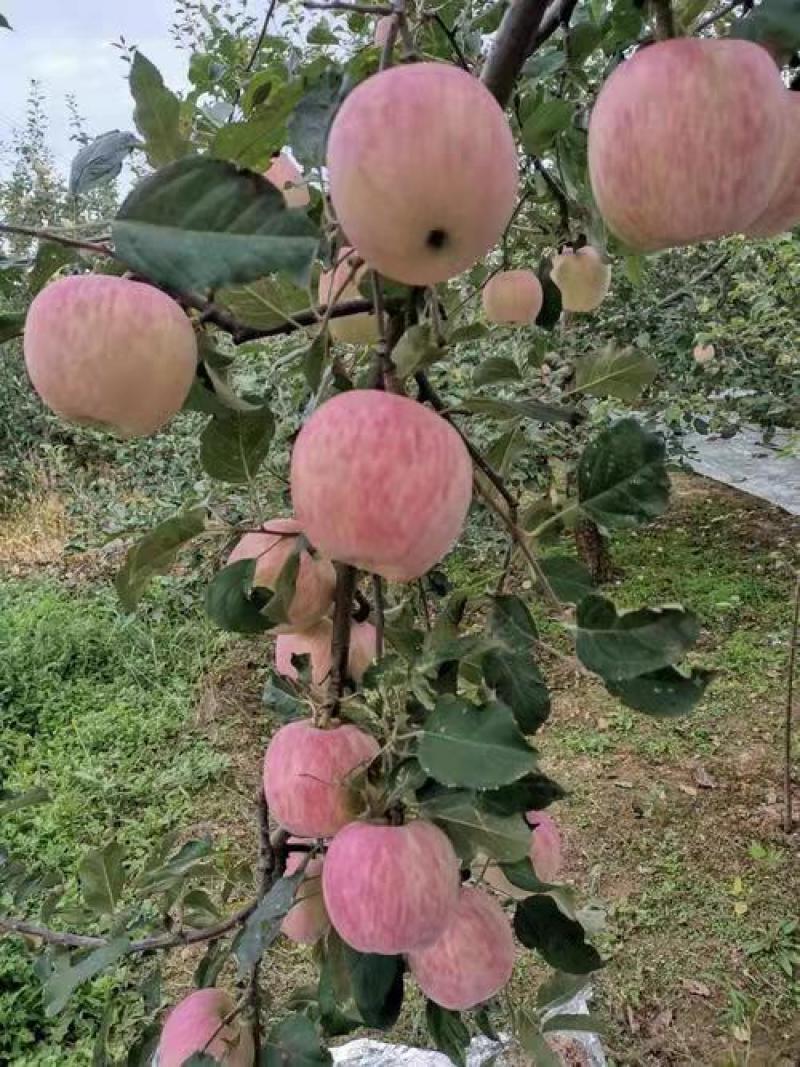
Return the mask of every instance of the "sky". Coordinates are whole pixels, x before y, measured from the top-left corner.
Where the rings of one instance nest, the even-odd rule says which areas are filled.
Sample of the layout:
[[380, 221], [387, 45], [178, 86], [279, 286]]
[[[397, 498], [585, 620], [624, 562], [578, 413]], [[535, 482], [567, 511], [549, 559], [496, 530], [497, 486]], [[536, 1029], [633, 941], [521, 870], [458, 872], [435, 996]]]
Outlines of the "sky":
[[59, 167], [66, 174], [77, 146], [69, 140], [65, 93], [75, 92], [80, 113], [85, 117], [88, 133], [93, 136], [114, 129], [133, 129], [131, 101], [125, 75], [127, 68], [111, 43], [123, 35], [129, 45], [135, 44], [158, 66], [168, 86], [177, 89], [185, 88], [187, 55], [179, 51], [169, 34], [174, 0], [0, 0], [0, 11], [13, 27], [13, 32], [0, 30], [0, 142], [7, 141], [14, 126], [23, 124], [29, 79], [38, 78], [46, 94], [51, 125], [49, 140]]

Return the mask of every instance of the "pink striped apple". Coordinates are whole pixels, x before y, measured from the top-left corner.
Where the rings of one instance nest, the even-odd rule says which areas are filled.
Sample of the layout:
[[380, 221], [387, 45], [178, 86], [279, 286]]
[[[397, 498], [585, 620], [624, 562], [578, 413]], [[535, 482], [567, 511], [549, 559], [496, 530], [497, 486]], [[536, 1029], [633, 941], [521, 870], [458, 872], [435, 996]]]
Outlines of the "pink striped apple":
[[[276, 641], [275, 652], [276, 671], [296, 682], [299, 676], [292, 662], [292, 655], [310, 655], [312, 685], [321, 686], [329, 676], [331, 667], [333, 627], [330, 619], [324, 619], [308, 630], [296, 633], [279, 635]], [[376, 631], [374, 625], [367, 621], [351, 623], [350, 648], [348, 662], [348, 674], [353, 681], [360, 682], [366, 670], [376, 657]]]
[[393, 67], [364, 80], [344, 101], [331, 126], [326, 152], [332, 204], [348, 240], [374, 269], [399, 282], [421, 287], [452, 278], [472, 265], [496, 243], [509, 220], [515, 204], [518, 180], [517, 151], [509, 125], [496, 100], [477, 78], [456, 67], [433, 61]]
[[411, 399], [375, 390], [354, 390], [337, 395], [322, 405], [304, 425], [294, 445], [291, 463], [291, 489], [295, 513], [312, 542], [327, 556], [396, 581], [409, 581], [422, 575], [441, 559], [461, 533], [471, 499], [473, 464], [459, 434], [443, 418]]
[[197, 348], [193, 326], [178, 304], [161, 291], [149, 285], [109, 275], [84, 274], [61, 278], [45, 287], [30, 304], [24, 330], [24, 356], [30, 380], [46, 407], [73, 423], [107, 427], [123, 438], [150, 435], [160, 428], [181, 409], [194, 379], [197, 362]]
[[748, 236], [769, 237], [792, 229], [800, 224], [800, 92], [784, 90], [785, 128], [783, 150], [781, 155], [780, 178], [778, 185], [765, 209], [744, 231]]
[[521, 324], [532, 325], [541, 311], [543, 300], [543, 291], [538, 276], [531, 270], [510, 270], [497, 273], [488, 280], [482, 291], [482, 301], [485, 315], [489, 322], [500, 324]]
[[779, 183], [779, 168], [775, 165], [782, 152], [785, 120], [784, 87], [773, 60], [762, 46], [745, 40], [680, 37], [643, 48], [617, 68], [603, 86], [590, 117], [588, 145], [589, 172], [596, 203], [607, 225], [631, 250], [646, 252], [704, 241], [748, 229], [767, 208]]
[[408, 962], [411, 971], [426, 996], [440, 1006], [450, 1010], [465, 1010], [475, 1007], [498, 993], [508, 983], [513, 969], [515, 953], [512, 930], [504, 911], [498, 902], [480, 889], [470, 886], [461, 886], [457, 904], [442, 934], [429, 945], [409, 953]]
[[429, 822], [415, 821], [401, 826], [356, 822], [351, 823], [337, 834], [328, 848], [322, 875], [325, 904], [333, 926], [346, 943], [360, 951], [390, 955], [412, 951], [431, 943], [442, 933], [457, 902], [459, 885], [459, 863], [450, 841], [442, 831]]
[[[336, 574], [332, 563], [318, 554], [312, 555], [308, 548], [300, 548], [300, 558], [294, 593], [287, 612], [287, 621], [274, 626], [273, 633], [288, 633], [314, 626], [329, 610], [333, 602], [336, 583]], [[301, 524], [292, 518], [277, 518], [265, 521], [260, 532], [246, 534], [238, 543], [228, 557], [228, 565], [244, 559], [257, 559], [253, 585], [270, 590], [274, 590], [282, 570], [297, 546], [297, 540], [302, 531]]]
[[265, 755], [263, 773], [265, 797], [270, 811], [278, 823], [291, 833], [303, 838], [321, 838], [333, 835], [356, 816], [349, 786], [355, 773], [364, 770], [379, 752], [379, 745], [373, 737], [350, 724], [336, 725], [326, 729], [318, 728], [305, 721], [295, 721], [282, 726], [271, 739]]
[[561, 292], [563, 310], [571, 312], [591, 312], [601, 304], [609, 292], [611, 279], [611, 267], [603, 261], [601, 253], [594, 247], [587, 245], [573, 251], [571, 248], [566, 248], [553, 258], [551, 277]]
[[[365, 263], [358, 266], [359, 258], [350, 248], [343, 248], [338, 254], [335, 267], [331, 270], [321, 272], [319, 283], [318, 296], [320, 305], [327, 305], [332, 301], [340, 303], [363, 299], [358, 287], [367, 270]], [[378, 340], [379, 336], [377, 315], [364, 313], [330, 318], [329, 329], [333, 338], [344, 343], [357, 344], [373, 344]]]
[[304, 181], [302, 172], [295, 162], [284, 152], [274, 157], [264, 176], [269, 181], [283, 193], [284, 199], [288, 208], [302, 208], [309, 204], [310, 196], [308, 188]]
[[553, 818], [544, 811], [529, 811], [525, 817], [533, 829], [529, 853], [530, 861], [536, 875], [542, 882], [553, 882], [558, 875], [562, 865], [562, 848], [561, 835]]
[[[314, 856], [307, 861], [303, 878], [296, 891], [294, 903], [281, 923], [281, 931], [292, 941], [303, 944], [314, 944], [326, 933], [330, 925], [322, 894], [321, 875], [324, 859], [320, 856]], [[292, 844], [300, 843], [298, 838], [290, 838], [288, 843], [290, 850], [286, 865], [285, 874], [290, 875], [296, 872], [306, 860], [305, 853], [298, 851], [291, 851]]]
[[225, 991], [215, 988], [205, 988], [193, 992], [177, 1004], [168, 1015], [161, 1033], [158, 1049], [158, 1067], [180, 1067], [194, 1054], [203, 1053], [225, 1067], [251, 1067], [254, 1063], [254, 1050], [249, 1028], [236, 1019], [215, 1034], [223, 1020], [234, 1009], [234, 1003]]

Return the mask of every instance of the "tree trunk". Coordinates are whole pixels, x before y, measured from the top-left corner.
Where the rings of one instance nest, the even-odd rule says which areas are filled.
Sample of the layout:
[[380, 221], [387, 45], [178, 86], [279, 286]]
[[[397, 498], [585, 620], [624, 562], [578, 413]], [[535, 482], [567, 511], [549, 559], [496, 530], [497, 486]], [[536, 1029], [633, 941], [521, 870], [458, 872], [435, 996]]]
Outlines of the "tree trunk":
[[614, 572], [613, 564], [607, 540], [595, 523], [588, 519], [581, 521], [575, 529], [574, 534], [578, 555], [591, 574], [592, 580], [599, 584], [610, 582]]

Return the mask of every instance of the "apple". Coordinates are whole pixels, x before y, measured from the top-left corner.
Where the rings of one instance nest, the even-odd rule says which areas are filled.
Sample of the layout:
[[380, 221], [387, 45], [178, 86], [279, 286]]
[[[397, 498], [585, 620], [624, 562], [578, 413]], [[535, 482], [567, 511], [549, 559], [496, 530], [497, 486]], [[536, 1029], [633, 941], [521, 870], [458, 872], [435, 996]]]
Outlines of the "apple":
[[[310, 655], [311, 679], [313, 685], [321, 686], [327, 679], [331, 671], [333, 626], [329, 619], [323, 619], [308, 631], [278, 635], [275, 648], [275, 662], [278, 673], [296, 682], [300, 676], [292, 663], [292, 655]], [[376, 658], [376, 631], [374, 625], [367, 621], [351, 623], [348, 674], [353, 681], [360, 682], [366, 670]]]
[[784, 87], [774, 62], [764, 48], [747, 40], [680, 37], [644, 47], [615, 70], [602, 87], [590, 117], [588, 140], [589, 173], [596, 203], [608, 227], [633, 251], [646, 252], [705, 241], [748, 229], [767, 208], [778, 185], [785, 122]]
[[408, 952], [431, 943], [442, 933], [457, 902], [459, 886], [459, 863], [448, 837], [432, 823], [419, 820], [399, 826], [354, 821], [336, 834], [327, 851], [322, 877], [325, 903], [332, 925], [347, 944], [359, 951], [389, 955]]
[[[300, 558], [294, 593], [287, 612], [287, 621], [273, 627], [273, 633], [289, 633], [313, 626], [329, 611], [334, 599], [336, 583], [336, 572], [331, 562], [317, 554], [312, 555], [307, 546], [300, 549]], [[294, 518], [274, 518], [263, 523], [260, 532], [246, 534], [233, 549], [228, 558], [228, 564], [247, 559], [257, 559], [254, 581], [255, 586], [273, 591], [283, 568], [295, 549], [302, 527]]]
[[537, 878], [546, 883], [554, 882], [562, 866], [562, 847], [561, 836], [554, 819], [544, 811], [529, 811], [525, 817], [533, 829], [529, 853], [530, 861]]
[[236, 1019], [224, 1027], [214, 1036], [224, 1018], [234, 1010], [234, 1002], [225, 991], [215, 988], [203, 988], [190, 994], [176, 1005], [168, 1015], [161, 1033], [158, 1049], [158, 1067], [181, 1067], [192, 1055], [201, 1053], [226, 1067], [251, 1067], [254, 1063], [254, 1049], [250, 1030]]
[[697, 344], [693, 349], [693, 357], [696, 363], [701, 366], [705, 365], [713, 361], [715, 357], [715, 348], [713, 344]]
[[[318, 297], [320, 305], [328, 305], [333, 299], [337, 304], [363, 298], [358, 287], [367, 269], [365, 263], [358, 266], [350, 281], [348, 281], [355, 265], [359, 262], [359, 256], [350, 248], [343, 248], [338, 255], [334, 269], [322, 272], [319, 279]], [[374, 344], [379, 338], [378, 322], [376, 314], [364, 313], [330, 318], [329, 329], [333, 338], [344, 343], [357, 344]]]
[[458, 1011], [473, 1008], [495, 995], [506, 986], [512, 974], [515, 953], [512, 929], [500, 904], [486, 893], [472, 886], [462, 886], [456, 906], [442, 934], [429, 945], [408, 953], [409, 968], [426, 996], [441, 1007]]
[[541, 311], [543, 300], [543, 289], [537, 276], [532, 270], [509, 270], [496, 273], [487, 282], [482, 291], [482, 300], [485, 316], [489, 322], [500, 324], [521, 324], [532, 325]]
[[[292, 941], [303, 944], [314, 944], [326, 933], [330, 925], [322, 894], [321, 875], [324, 861], [322, 856], [315, 856], [307, 860], [303, 878], [296, 891], [294, 902], [281, 924], [281, 931]], [[300, 843], [298, 838], [290, 838], [288, 844], [290, 849], [285, 870], [285, 875], [292, 875], [300, 868], [306, 858], [306, 853], [299, 851], [291, 851], [291, 845]]]
[[304, 181], [303, 173], [292, 159], [283, 152], [274, 157], [264, 176], [269, 181], [283, 193], [284, 199], [288, 208], [301, 208], [307, 206], [310, 202], [310, 196], [308, 188]]
[[749, 236], [760, 237], [769, 237], [792, 229], [800, 224], [800, 92], [784, 90], [785, 131], [779, 182], [764, 211], [746, 227], [745, 233]]
[[611, 280], [611, 267], [603, 261], [601, 253], [594, 247], [587, 245], [575, 250], [566, 248], [552, 259], [551, 278], [561, 292], [563, 310], [571, 312], [591, 312], [599, 306], [608, 294]]
[[409, 398], [375, 390], [351, 390], [329, 399], [307, 420], [295, 442], [291, 460], [291, 491], [295, 512], [309, 538], [326, 556], [395, 581], [409, 581], [422, 575], [441, 559], [461, 533], [472, 496], [472, 463], [461, 436], [443, 418]]
[[444, 281], [464, 271], [491, 249], [504, 231], [515, 206], [518, 181], [517, 151], [508, 122], [496, 100], [477, 78], [457, 67], [438, 62], [421, 62], [386, 69], [361, 82], [347, 97], [333, 120], [327, 144], [327, 164], [333, 208], [348, 240], [371, 267], [398, 282], [421, 287]]
[[181, 409], [194, 379], [197, 363], [197, 345], [192, 324], [177, 303], [155, 287], [110, 275], [84, 274], [59, 278], [39, 292], [28, 309], [24, 333], [24, 355], [28, 374], [36, 392], [48, 408], [73, 423], [107, 427], [123, 438], [150, 435], [160, 428]]
[[379, 745], [374, 738], [351, 724], [337, 724], [325, 729], [319, 728], [306, 721], [295, 721], [282, 726], [273, 736], [266, 750], [263, 771], [264, 792], [268, 807], [276, 821], [292, 834], [304, 838], [321, 838], [333, 835], [355, 817], [349, 782], [355, 773], [365, 770], [379, 752]]

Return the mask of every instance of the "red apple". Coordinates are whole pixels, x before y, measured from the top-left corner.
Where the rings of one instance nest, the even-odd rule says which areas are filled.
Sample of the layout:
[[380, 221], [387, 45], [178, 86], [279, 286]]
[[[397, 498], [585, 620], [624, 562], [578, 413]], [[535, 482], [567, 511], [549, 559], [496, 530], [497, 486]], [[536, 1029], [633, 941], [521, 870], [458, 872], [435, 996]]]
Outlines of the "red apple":
[[563, 310], [571, 312], [592, 312], [602, 303], [609, 291], [611, 278], [611, 267], [604, 262], [601, 253], [596, 249], [588, 245], [574, 251], [568, 247], [553, 258], [551, 277], [561, 292]]
[[784, 96], [785, 130], [779, 183], [766, 208], [745, 230], [747, 236], [770, 237], [792, 229], [800, 224], [800, 92], [785, 90]]
[[529, 853], [530, 861], [536, 875], [542, 882], [553, 882], [558, 875], [562, 865], [562, 850], [561, 835], [553, 818], [544, 811], [531, 811], [526, 814], [526, 819], [533, 829]]
[[312, 542], [327, 556], [396, 581], [409, 581], [422, 575], [441, 559], [461, 533], [471, 499], [473, 466], [461, 437], [444, 419], [411, 399], [375, 390], [353, 390], [335, 396], [322, 405], [304, 425], [294, 445], [291, 463], [291, 487], [295, 513]]
[[[321, 273], [319, 282], [318, 297], [320, 305], [328, 305], [333, 299], [338, 304], [363, 298], [358, 287], [367, 269], [365, 264], [361, 264], [353, 273], [353, 268], [360, 258], [349, 248], [343, 248], [338, 254], [335, 268]], [[333, 338], [344, 343], [359, 344], [374, 344], [379, 338], [377, 315], [367, 313], [330, 318], [329, 329]], [[352, 280], [348, 280], [352, 273]]]
[[272, 738], [265, 754], [263, 774], [265, 796], [270, 811], [278, 823], [292, 834], [305, 838], [320, 838], [332, 836], [355, 816], [349, 789], [350, 780], [355, 773], [364, 770], [380, 751], [377, 740], [349, 723], [321, 730], [305, 721], [295, 721], [282, 726]]
[[[280, 635], [276, 640], [275, 653], [276, 668], [279, 673], [295, 681], [300, 677], [292, 662], [292, 655], [310, 655], [312, 685], [321, 686], [327, 679], [331, 670], [333, 626], [329, 619], [323, 619], [311, 629], [297, 633]], [[366, 670], [376, 657], [376, 631], [374, 626], [369, 621], [351, 624], [348, 672], [353, 681], [360, 682]]]
[[193, 381], [197, 363], [197, 348], [193, 326], [178, 304], [161, 291], [149, 285], [110, 275], [83, 274], [61, 278], [45, 287], [30, 304], [25, 324], [24, 351], [27, 370], [36, 392], [52, 411], [73, 423], [108, 427], [124, 438], [153, 434], [181, 409]]
[[228, 1024], [211, 1040], [223, 1020], [235, 1007], [228, 993], [216, 988], [205, 988], [193, 992], [177, 1004], [168, 1015], [161, 1033], [158, 1049], [158, 1067], [180, 1067], [194, 1054], [202, 1053], [227, 1067], [251, 1067], [254, 1063], [254, 1051], [250, 1029], [237, 1019]]
[[449, 279], [471, 266], [497, 242], [510, 218], [515, 204], [518, 179], [517, 151], [507, 120], [494, 98], [478, 79], [458, 68], [434, 61], [393, 67], [366, 79], [345, 99], [332, 124], [326, 149], [331, 199], [339, 221], [351, 244], [374, 269], [400, 282], [421, 287]]
[[589, 173], [596, 203], [608, 227], [631, 249], [643, 252], [696, 243], [747, 229], [766, 209], [778, 185], [779, 169], [775, 164], [782, 150], [784, 133], [783, 84], [772, 58], [761, 46], [744, 40], [679, 37], [643, 48], [617, 68], [601, 89], [590, 118], [588, 146]]
[[[324, 863], [322, 856], [313, 856], [306, 864], [304, 875], [296, 891], [294, 903], [281, 924], [281, 930], [293, 942], [305, 944], [314, 944], [326, 933], [330, 925], [322, 894], [321, 875]], [[291, 844], [298, 844], [299, 838], [290, 838], [288, 843], [290, 848], [285, 871], [286, 876], [296, 872], [306, 859], [305, 853], [298, 851], [291, 851]]]
[[[301, 549], [294, 594], [287, 612], [287, 621], [274, 627], [272, 632], [289, 633], [313, 626], [328, 612], [333, 602], [336, 583], [336, 574], [332, 563], [318, 554], [312, 555], [307, 548]], [[228, 558], [228, 564], [245, 559], [257, 559], [254, 582], [257, 587], [274, 590], [282, 569], [295, 549], [298, 536], [302, 533], [302, 526], [295, 519], [277, 518], [265, 521], [260, 532], [246, 534], [237, 544]]]
[[322, 878], [324, 899], [332, 924], [344, 941], [359, 951], [390, 955], [412, 951], [430, 943], [442, 933], [457, 901], [459, 884], [459, 863], [450, 841], [443, 832], [431, 823], [416, 821], [399, 827], [353, 821], [335, 836], [327, 852]]
[[264, 176], [283, 193], [287, 208], [301, 208], [309, 204], [310, 200], [309, 190], [304, 181], [302, 172], [293, 160], [287, 154], [282, 153], [274, 157]]
[[541, 284], [536, 274], [529, 270], [510, 270], [497, 273], [491, 277], [483, 288], [482, 297], [484, 312], [489, 322], [501, 324], [533, 324], [542, 308], [543, 300], [543, 292]]
[[458, 1011], [472, 1008], [494, 996], [508, 984], [513, 969], [515, 953], [512, 930], [504, 911], [495, 899], [475, 887], [462, 885], [456, 907], [440, 937], [425, 947], [409, 953], [408, 960], [410, 969], [425, 995], [441, 1007]]

